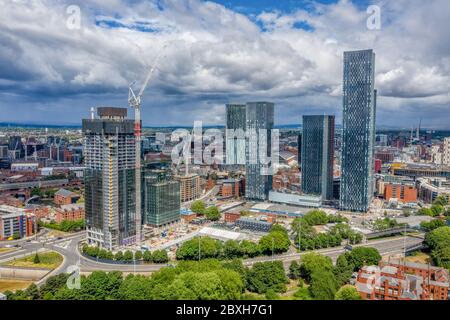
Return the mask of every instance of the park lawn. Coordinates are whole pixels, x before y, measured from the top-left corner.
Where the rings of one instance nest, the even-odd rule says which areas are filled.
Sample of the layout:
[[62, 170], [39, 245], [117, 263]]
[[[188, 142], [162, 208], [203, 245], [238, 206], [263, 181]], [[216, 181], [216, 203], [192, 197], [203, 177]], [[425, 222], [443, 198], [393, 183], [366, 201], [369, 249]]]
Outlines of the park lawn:
[[23, 258], [8, 261], [3, 263], [2, 265], [7, 266], [11, 266], [31, 268], [37, 268], [54, 269], [60, 265], [63, 261], [63, 257], [59, 253], [51, 251], [43, 252], [37, 254], [39, 255], [40, 263], [34, 263], [35, 254], [32, 254]]
[[0, 279], [0, 292], [4, 292], [10, 290], [8, 291], [13, 291], [21, 289], [25, 289], [33, 282], [31, 281], [27, 281], [8, 279]]

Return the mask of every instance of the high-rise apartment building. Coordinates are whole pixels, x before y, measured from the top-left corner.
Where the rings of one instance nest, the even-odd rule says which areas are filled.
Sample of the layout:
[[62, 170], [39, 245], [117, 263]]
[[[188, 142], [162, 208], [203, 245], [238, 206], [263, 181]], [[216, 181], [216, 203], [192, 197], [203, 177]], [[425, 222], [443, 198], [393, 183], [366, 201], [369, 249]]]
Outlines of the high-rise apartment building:
[[323, 200], [331, 200], [333, 197], [333, 173], [334, 151], [334, 131], [335, 117], [330, 115], [313, 115], [311, 116], [303, 116], [302, 145], [301, 153], [303, 156], [301, 157], [302, 191], [307, 194], [321, 195]]
[[152, 226], [158, 227], [178, 221], [180, 218], [180, 185], [179, 181], [173, 180], [171, 178], [165, 170], [155, 170], [146, 173], [144, 177], [144, 183], [143, 210], [144, 222]]
[[226, 109], [226, 164], [233, 165], [245, 165], [245, 147], [246, 139], [245, 141], [246, 119], [246, 104], [226, 104]]
[[83, 119], [82, 124], [82, 129], [84, 137], [85, 172], [84, 176], [85, 182], [85, 207], [87, 235], [88, 242], [112, 250], [120, 246], [134, 243], [136, 234], [135, 211], [136, 188], [135, 183], [135, 148], [134, 121], [126, 118], [128, 109], [122, 108], [102, 107], [97, 109], [99, 118]]
[[186, 202], [191, 201], [197, 199], [201, 196], [202, 192], [200, 181], [200, 176], [197, 174], [189, 174], [182, 176], [176, 176], [175, 179], [179, 181], [180, 185], [180, 196], [181, 202]]
[[[274, 123], [274, 104], [267, 102], [249, 102], [246, 106], [246, 131], [248, 136], [246, 146], [246, 168], [245, 195], [248, 200], [266, 200], [271, 189], [272, 185], [272, 175], [264, 173], [265, 161], [260, 157], [266, 150], [266, 159], [271, 158], [271, 133]], [[259, 134], [261, 130], [267, 130], [267, 141], [260, 141], [261, 134]]]
[[343, 118], [341, 179], [340, 196], [340, 206], [341, 210], [364, 212], [368, 211], [373, 195], [373, 176], [374, 160], [373, 153], [375, 138], [376, 94], [374, 87], [375, 53], [371, 50], [344, 52], [343, 103]]
[[443, 146], [442, 159], [442, 164], [447, 165], [445, 166], [450, 166], [450, 137], [446, 137], [444, 140]]

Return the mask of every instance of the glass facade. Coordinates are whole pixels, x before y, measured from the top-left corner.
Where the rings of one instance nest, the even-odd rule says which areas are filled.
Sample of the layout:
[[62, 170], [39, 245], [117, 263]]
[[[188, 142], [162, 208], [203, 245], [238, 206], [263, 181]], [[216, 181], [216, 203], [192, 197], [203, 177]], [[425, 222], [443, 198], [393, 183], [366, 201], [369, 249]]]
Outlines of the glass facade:
[[334, 125], [335, 121], [334, 116], [316, 115], [312, 116], [303, 116], [303, 125], [301, 150], [300, 154], [302, 154], [301, 161], [302, 191], [307, 194], [321, 195], [322, 199], [331, 200], [333, 197], [333, 172], [334, 150]]
[[226, 134], [226, 164], [233, 165], [245, 165], [245, 140], [246, 118], [246, 104], [226, 104], [226, 119], [227, 117], [226, 126], [227, 131]]
[[145, 175], [143, 206], [144, 222], [150, 225], [159, 227], [171, 223], [178, 221], [180, 218], [180, 210], [181, 206], [180, 197], [180, 185], [179, 181], [171, 180], [169, 176], [167, 176], [165, 172], [152, 172]]
[[246, 198], [250, 200], [259, 200], [263, 201], [267, 199], [269, 192], [272, 188], [272, 175], [263, 175], [262, 172], [264, 165], [260, 155], [267, 149], [266, 157], [271, 157], [271, 130], [273, 129], [274, 121], [274, 104], [267, 102], [248, 102], [246, 108], [246, 132], [259, 134], [260, 129], [267, 129], [267, 141], [262, 141], [256, 136], [247, 138], [246, 149], [246, 169], [245, 192]]
[[340, 201], [341, 210], [360, 212], [367, 212], [373, 196], [373, 173], [374, 163], [373, 150], [375, 139], [376, 93], [374, 86], [375, 55], [372, 50], [344, 52], [343, 113], [342, 153], [341, 172]]

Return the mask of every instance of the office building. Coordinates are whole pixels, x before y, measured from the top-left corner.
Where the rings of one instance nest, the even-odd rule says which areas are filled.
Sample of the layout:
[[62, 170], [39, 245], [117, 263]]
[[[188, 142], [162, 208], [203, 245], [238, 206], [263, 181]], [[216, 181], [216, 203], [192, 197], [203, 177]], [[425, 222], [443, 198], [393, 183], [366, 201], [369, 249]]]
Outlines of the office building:
[[186, 202], [191, 201], [197, 199], [201, 196], [202, 192], [200, 181], [200, 176], [196, 174], [189, 174], [184, 176], [176, 176], [175, 179], [179, 181], [180, 187], [180, 198], [181, 202]]
[[180, 181], [172, 180], [167, 171], [161, 170], [154, 170], [145, 174], [144, 179], [143, 211], [142, 209], [145, 224], [157, 227], [166, 225], [180, 220]]
[[36, 222], [35, 219], [35, 215], [31, 213], [27, 213], [24, 209], [11, 206], [7, 205], [0, 205], [0, 240], [19, 239], [24, 237], [31, 236], [35, 231]]
[[[267, 159], [271, 158], [271, 133], [274, 123], [274, 104], [267, 102], [249, 102], [246, 107], [246, 131], [249, 136], [246, 145], [246, 175], [245, 194], [247, 199], [252, 200], [259, 200], [263, 201], [267, 199], [272, 186], [272, 175], [268, 174], [270, 172], [264, 172], [264, 168], [268, 168], [264, 164], [261, 156], [264, 152], [258, 149], [263, 148], [267, 150], [266, 155]], [[267, 130], [267, 141], [259, 141], [259, 132], [264, 129]]]
[[342, 148], [340, 199], [340, 209], [348, 211], [367, 212], [373, 196], [373, 190], [374, 160], [373, 153], [375, 138], [376, 94], [374, 86], [375, 55], [372, 50], [344, 52], [343, 117]]
[[122, 108], [103, 107], [97, 109], [99, 119], [83, 119], [82, 124], [84, 139], [85, 171], [84, 177], [86, 226], [88, 242], [110, 250], [116, 249], [117, 247], [134, 243], [136, 233], [135, 210], [136, 189], [135, 184], [135, 148], [134, 121], [126, 118], [128, 109]]
[[226, 164], [231, 165], [245, 165], [245, 145], [246, 115], [246, 104], [227, 104], [226, 107], [226, 153]]
[[302, 177], [301, 181], [302, 185], [302, 191], [307, 194], [317, 195], [321, 195], [323, 200], [332, 200], [333, 196], [333, 175], [334, 153], [334, 128], [335, 120], [334, 116], [318, 115], [311, 116], [303, 116], [302, 149], [301, 151], [302, 157], [301, 171]]

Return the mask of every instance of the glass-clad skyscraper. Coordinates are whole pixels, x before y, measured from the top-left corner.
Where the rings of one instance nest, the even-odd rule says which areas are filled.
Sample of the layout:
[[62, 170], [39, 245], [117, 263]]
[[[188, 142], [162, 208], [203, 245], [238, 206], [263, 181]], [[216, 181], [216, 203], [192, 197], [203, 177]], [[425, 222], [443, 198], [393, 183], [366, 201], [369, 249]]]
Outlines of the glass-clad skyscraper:
[[[248, 200], [266, 200], [272, 187], [272, 175], [264, 174], [263, 169], [265, 160], [260, 156], [265, 153], [266, 158], [271, 158], [271, 133], [274, 123], [274, 104], [267, 102], [249, 102], [246, 106], [246, 132], [248, 136], [246, 147], [246, 168], [245, 195]], [[262, 141], [259, 134], [261, 129], [266, 129], [267, 135], [266, 141]]]
[[309, 194], [321, 195], [323, 200], [331, 200], [333, 196], [333, 172], [334, 150], [334, 128], [335, 120], [334, 116], [328, 115], [312, 115], [310, 116], [303, 116], [303, 124], [301, 150], [300, 154], [302, 154], [301, 160], [302, 192]]
[[343, 124], [340, 199], [340, 206], [341, 210], [364, 212], [368, 211], [373, 195], [373, 173], [374, 163], [373, 150], [375, 139], [376, 93], [374, 87], [375, 53], [371, 50], [344, 52], [343, 103]]
[[112, 250], [119, 246], [135, 242], [136, 227], [135, 220], [135, 148], [134, 121], [126, 119], [127, 109], [121, 108], [102, 107], [97, 109], [100, 119], [82, 119], [82, 129], [84, 137], [85, 172], [84, 176], [86, 225], [88, 242]]
[[246, 104], [226, 104], [226, 164], [233, 165], [245, 165], [245, 141], [246, 119]]
[[143, 205], [144, 222], [147, 224], [158, 227], [178, 221], [180, 218], [180, 208], [181, 204], [180, 199], [180, 185], [179, 181], [173, 180], [167, 170], [152, 170], [145, 174]]

